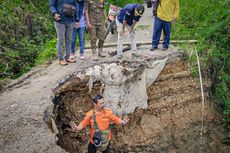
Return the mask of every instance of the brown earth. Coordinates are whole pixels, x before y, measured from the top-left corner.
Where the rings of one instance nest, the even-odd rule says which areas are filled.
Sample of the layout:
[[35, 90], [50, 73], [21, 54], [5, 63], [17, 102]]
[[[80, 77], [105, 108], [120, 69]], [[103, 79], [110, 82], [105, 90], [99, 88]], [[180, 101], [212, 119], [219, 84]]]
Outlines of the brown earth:
[[[130, 122], [126, 127], [111, 125], [113, 136], [111, 152], [118, 153], [140, 153], [166, 152], [170, 153], [183, 152], [207, 152], [214, 153], [219, 152], [228, 153], [230, 148], [226, 145], [221, 143], [221, 138], [225, 138], [222, 132], [224, 132], [220, 125], [215, 120], [215, 116], [213, 113], [209, 99], [210, 81], [206, 80], [204, 84], [205, 92], [205, 100], [204, 123], [202, 128], [201, 99], [199, 78], [191, 78], [189, 71], [189, 67], [185, 61], [180, 61], [175, 63], [169, 62], [163, 70], [158, 78], [147, 90], [149, 99], [148, 102], [148, 108], [144, 110], [138, 109], [133, 113], [129, 114]], [[57, 125], [60, 132], [58, 136], [59, 140], [58, 143], [65, 149], [70, 152], [86, 152], [88, 136], [88, 128], [79, 133], [74, 133], [69, 131], [68, 122], [71, 120], [75, 120], [77, 124], [82, 120], [86, 112], [93, 108], [91, 98], [88, 94], [88, 87], [87, 85], [89, 78], [82, 80], [73, 77], [62, 86], [56, 89], [55, 92], [57, 96], [55, 100], [56, 105], [54, 112]], [[100, 93], [101, 82], [96, 82], [93, 87], [93, 93], [96, 94]]]

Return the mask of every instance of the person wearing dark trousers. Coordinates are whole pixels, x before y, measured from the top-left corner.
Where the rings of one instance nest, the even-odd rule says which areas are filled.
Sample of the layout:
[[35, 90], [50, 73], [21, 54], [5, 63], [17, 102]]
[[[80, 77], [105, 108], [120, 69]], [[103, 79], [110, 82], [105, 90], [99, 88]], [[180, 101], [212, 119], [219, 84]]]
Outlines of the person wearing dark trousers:
[[93, 97], [94, 109], [88, 112], [87, 112], [85, 117], [78, 125], [78, 127], [72, 120], [70, 123], [71, 128], [73, 132], [78, 132], [84, 128], [85, 128], [90, 125], [90, 141], [88, 147], [88, 153], [96, 153], [98, 149], [100, 152], [104, 153], [109, 153], [110, 149], [110, 143], [112, 138], [112, 134], [110, 128], [111, 123], [114, 123], [118, 125], [125, 125], [129, 122], [129, 118], [127, 116], [122, 119], [114, 114], [111, 109], [107, 108], [105, 108], [105, 102], [104, 97], [100, 95], [95, 95], [97, 96]]
[[163, 42], [163, 46], [162, 50], [164, 51], [168, 49], [169, 47], [170, 41], [171, 29], [172, 23], [173, 23], [177, 20], [179, 13], [179, 0], [169, 0], [171, 1], [165, 0], [159, 0], [158, 6], [157, 9], [157, 13], [155, 17], [154, 24], [152, 42], [152, 46], [151, 51], [157, 50], [160, 39], [162, 30], [163, 30], [164, 37]]
[[[94, 144], [90, 143], [88, 146], [88, 153], [96, 153], [97, 149]], [[110, 151], [110, 141], [105, 151], [102, 151], [102, 153], [109, 153]]]
[[[75, 60], [70, 58], [71, 46], [72, 34], [73, 32], [74, 22], [78, 23], [79, 21], [78, 11], [78, 6], [76, 1], [74, 0], [49, 0], [49, 8], [54, 18], [54, 23], [57, 34], [57, 54], [60, 66], [61, 65], [66, 65], [69, 63], [74, 63], [77, 61]], [[64, 42], [65, 42], [65, 46], [66, 52], [65, 50], [65, 55], [63, 58], [62, 50]]]

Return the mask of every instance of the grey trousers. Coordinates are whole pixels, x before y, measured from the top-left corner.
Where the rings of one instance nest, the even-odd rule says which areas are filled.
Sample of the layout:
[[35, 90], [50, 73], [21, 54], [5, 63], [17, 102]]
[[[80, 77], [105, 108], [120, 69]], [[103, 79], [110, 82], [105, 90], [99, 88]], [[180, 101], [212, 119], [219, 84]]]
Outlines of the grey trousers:
[[[122, 54], [123, 52], [123, 43], [124, 35], [120, 35], [119, 33], [122, 29], [123, 24], [119, 22], [117, 18], [116, 19], [117, 28], [118, 34], [117, 49], [117, 54]], [[126, 27], [128, 30], [130, 34], [130, 39], [131, 51], [136, 52], [137, 52], [136, 42], [136, 38], [135, 33], [130, 32], [131, 26], [127, 25], [126, 25]]]
[[58, 22], [54, 22], [56, 31], [57, 33], [57, 54], [58, 60], [63, 60], [63, 58], [64, 60], [62, 51], [63, 47], [64, 40], [65, 42], [65, 51], [66, 49], [65, 55], [65, 59], [68, 59], [70, 55], [71, 49], [71, 45], [73, 29], [74, 23], [68, 24], [62, 24]]

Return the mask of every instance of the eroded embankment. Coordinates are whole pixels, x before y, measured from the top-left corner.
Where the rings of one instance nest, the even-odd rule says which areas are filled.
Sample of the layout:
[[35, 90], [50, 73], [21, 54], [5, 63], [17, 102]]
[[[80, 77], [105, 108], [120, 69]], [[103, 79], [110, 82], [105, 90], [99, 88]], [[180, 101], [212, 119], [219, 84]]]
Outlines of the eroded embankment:
[[[189, 68], [186, 62], [181, 60], [171, 60], [164, 65], [163, 69], [157, 79], [152, 79], [154, 82], [149, 85], [147, 79], [151, 73], [148, 73], [144, 70], [146, 66], [146, 61], [138, 62], [115, 62], [117, 67], [123, 67], [127, 72], [123, 69], [118, 71], [124, 75], [116, 76], [116, 72], [110, 73], [105, 73], [111, 76], [113, 84], [108, 85], [114, 85], [114, 77], [127, 77], [117, 85], [126, 90], [121, 91], [132, 91], [131, 88], [135, 87], [134, 90], [139, 89], [143, 92], [144, 85], [137, 81], [145, 80], [145, 92], [148, 98], [146, 99], [147, 105], [142, 107], [134, 102], [138, 108], [134, 109], [127, 109], [128, 105], [124, 105], [120, 100], [123, 100], [121, 95], [118, 100], [116, 95], [114, 102], [119, 110], [126, 110], [124, 111], [117, 111], [118, 114], [128, 114], [130, 121], [128, 125], [124, 127], [111, 125], [113, 135], [111, 151], [115, 153], [124, 152], [136, 153], [171, 152], [225, 152], [229, 151], [220, 140], [224, 137], [222, 129], [217, 126], [214, 120], [214, 116], [212, 112], [208, 93], [211, 82], [205, 81], [204, 85], [205, 93], [205, 101], [204, 124], [203, 132], [201, 136], [201, 99], [199, 79], [190, 77]], [[54, 119], [59, 130], [58, 137], [58, 144], [67, 151], [74, 153], [86, 152], [88, 143], [88, 129], [84, 130], [79, 133], [74, 133], [69, 131], [69, 121], [73, 120], [79, 123], [84, 117], [85, 113], [93, 108], [91, 96], [101, 93], [106, 93], [108, 79], [99, 77], [94, 78], [103, 72], [104, 64], [101, 68], [99, 73], [92, 78], [92, 73], [89, 74], [87, 70], [81, 70], [85, 72], [78, 72], [64, 81], [62, 85], [55, 89], [54, 108]], [[116, 109], [111, 103], [112, 98], [111, 94], [105, 94], [105, 99], [110, 99], [108, 106], [111, 106], [113, 110]], [[143, 93], [139, 95], [135, 92], [139, 97], [146, 97]], [[130, 93], [127, 92], [122, 95], [128, 94], [127, 99], [129, 99]], [[148, 65], [151, 60], [146, 60]], [[124, 87], [119, 84], [124, 84]], [[118, 91], [113, 88], [113, 91]], [[113, 93], [115, 95], [120, 93]]]

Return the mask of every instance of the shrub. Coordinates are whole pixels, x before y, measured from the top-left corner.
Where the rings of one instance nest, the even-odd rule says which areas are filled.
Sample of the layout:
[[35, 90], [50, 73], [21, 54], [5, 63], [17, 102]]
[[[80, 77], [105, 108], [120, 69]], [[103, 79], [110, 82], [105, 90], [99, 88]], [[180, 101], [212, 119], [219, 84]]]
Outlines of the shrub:
[[48, 1], [41, 1], [37, 0], [33, 1], [29, 0], [15, 0], [13, 1], [0, 1], [0, 61], [0, 79], [9, 78], [14, 79], [30, 70], [35, 64], [35, 61], [38, 56], [40, 51], [46, 40], [52, 38], [54, 34], [54, 30], [52, 20], [48, 8]]
[[[211, 93], [212, 99], [215, 105], [222, 113], [224, 118], [223, 122], [229, 129], [230, 123], [230, 59], [230, 34], [229, 36], [230, 30], [230, 0], [215, 1], [217, 0], [205, 0], [201, 1], [197, 0], [187, 0], [185, 1], [181, 1], [181, 6], [180, 17], [178, 21], [175, 26], [173, 26], [172, 38], [177, 39], [198, 39], [199, 42], [196, 46], [202, 59], [202, 68], [208, 72], [212, 81], [212, 87]], [[206, 62], [209, 61], [209, 63]]]

